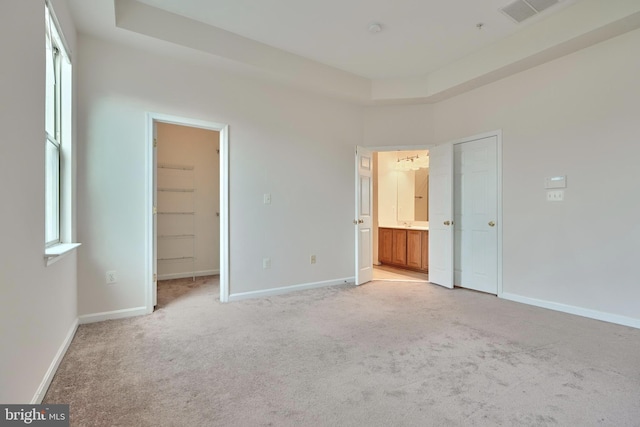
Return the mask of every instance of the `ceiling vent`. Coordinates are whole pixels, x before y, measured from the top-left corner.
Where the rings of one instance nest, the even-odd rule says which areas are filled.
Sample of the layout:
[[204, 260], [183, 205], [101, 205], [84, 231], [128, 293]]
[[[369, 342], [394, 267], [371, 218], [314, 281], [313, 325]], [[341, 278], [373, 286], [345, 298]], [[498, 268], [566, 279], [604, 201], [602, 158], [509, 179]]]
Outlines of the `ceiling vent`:
[[550, 7], [559, 3], [559, 0], [517, 0], [500, 9], [500, 11], [515, 21], [516, 23], [520, 23], [527, 19], [532, 17]]

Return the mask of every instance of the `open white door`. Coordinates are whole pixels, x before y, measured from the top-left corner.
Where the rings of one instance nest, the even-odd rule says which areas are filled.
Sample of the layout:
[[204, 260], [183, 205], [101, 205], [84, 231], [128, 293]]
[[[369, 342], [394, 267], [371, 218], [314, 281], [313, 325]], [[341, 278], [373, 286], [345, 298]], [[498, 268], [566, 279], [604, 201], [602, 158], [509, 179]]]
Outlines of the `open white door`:
[[429, 152], [430, 164], [429, 181], [429, 282], [449, 288], [453, 288], [454, 273], [453, 268], [453, 190], [453, 145], [449, 143], [431, 148]]
[[357, 146], [356, 149], [356, 209], [354, 222], [356, 230], [355, 238], [356, 240], [356, 286], [371, 281], [373, 277], [373, 251], [372, 244], [373, 222], [372, 218], [373, 206], [373, 200], [372, 196], [373, 186], [373, 163], [372, 152], [362, 147]]
[[152, 219], [152, 257], [153, 273], [152, 278], [153, 282], [152, 287], [152, 299], [153, 307], [157, 306], [157, 274], [158, 270], [157, 265], [158, 252], [157, 245], [157, 128], [155, 120], [152, 125], [153, 127], [153, 133], [152, 166], [153, 170], [152, 189], [153, 206]]

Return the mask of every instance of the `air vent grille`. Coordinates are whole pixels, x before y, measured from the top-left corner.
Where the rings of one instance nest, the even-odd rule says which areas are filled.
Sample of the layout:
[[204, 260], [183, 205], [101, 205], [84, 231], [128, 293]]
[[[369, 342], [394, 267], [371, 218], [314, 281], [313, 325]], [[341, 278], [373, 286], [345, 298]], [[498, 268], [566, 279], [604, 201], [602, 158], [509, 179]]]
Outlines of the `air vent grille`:
[[559, 3], [559, 0], [517, 0], [500, 9], [500, 11], [518, 23], [530, 18], [552, 6]]

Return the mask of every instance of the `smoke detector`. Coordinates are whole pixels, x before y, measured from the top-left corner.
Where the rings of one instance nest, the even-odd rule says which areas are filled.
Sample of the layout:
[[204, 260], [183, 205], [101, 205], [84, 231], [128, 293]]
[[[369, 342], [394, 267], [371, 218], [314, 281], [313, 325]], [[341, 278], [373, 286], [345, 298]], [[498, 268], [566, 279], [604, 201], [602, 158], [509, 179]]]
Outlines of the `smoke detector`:
[[368, 31], [373, 34], [374, 34], [378, 33], [382, 31], [382, 26], [380, 23], [376, 22], [369, 24]]

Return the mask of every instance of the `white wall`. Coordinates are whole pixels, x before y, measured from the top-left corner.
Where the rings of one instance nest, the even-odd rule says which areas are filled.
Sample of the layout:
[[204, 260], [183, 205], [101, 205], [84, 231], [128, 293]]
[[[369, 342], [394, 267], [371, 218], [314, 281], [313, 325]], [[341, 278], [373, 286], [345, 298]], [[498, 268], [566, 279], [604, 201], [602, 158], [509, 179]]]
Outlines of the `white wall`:
[[[0, 128], [3, 132], [0, 147], [0, 215], [3, 244], [0, 248], [0, 403], [27, 403], [40, 397], [35, 395], [63, 342], [74, 326], [77, 318], [76, 289], [76, 255], [72, 254], [46, 268], [44, 260], [44, 154], [45, 52], [44, 1], [4, 0], [0, 8], [0, 49], [3, 58], [0, 70]], [[75, 30], [64, 1], [53, 0], [53, 4], [75, 61]]]
[[[440, 143], [496, 129], [503, 129], [503, 196], [504, 292], [530, 302], [540, 301], [570, 306], [591, 315], [605, 312], [612, 321], [640, 325], [640, 288], [636, 267], [640, 246], [640, 200], [637, 186], [640, 181], [640, 169], [637, 165], [640, 156], [638, 106], [640, 95], [640, 57], [636, 54], [640, 39], [640, 31], [637, 30], [468, 93], [434, 105], [431, 111], [419, 107], [373, 107], [366, 110], [364, 135], [378, 138], [387, 129], [402, 128], [403, 139], [398, 144], [419, 140], [426, 133], [422, 121], [433, 124], [432, 142]], [[568, 175], [565, 203], [545, 202], [544, 176]], [[404, 116], [408, 108], [413, 108], [413, 116]], [[381, 126], [379, 118], [387, 113], [388, 117]]]
[[[158, 276], [159, 280], [176, 278], [217, 274], [220, 268], [220, 218], [216, 214], [219, 210], [219, 185], [220, 162], [218, 153], [220, 132], [209, 130], [160, 122], [156, 124], [157, 156], [158, 167], [157, 174], [158, 189], [192, 189], [190, 192], [157, 191]], [[161, 212], [195, 212], [194, 215], [169, 215]], [[191, 169], [172, 169], [165, 166], [187, 166]], [[193, 257], [187, 260], [166, 260], [177, 257]], [[190, 235], [193, 237], [168, 237], [166, 236]]]
[[[79, 308], [82, 315], [144, 306], [145, 274], [144, 270], [145, 234], [145, 113], [149, 111], [227, 124], [230, 128], [230, 272], [231, 294], [299, 284], [354, 277], [354, 232], [353, 228], [354, 184], [354, 147], [362, 141], [362, 110], [358, 107], [247, 79], [102, 41], [82, 35], [79, 40], [80, 60], [79, 136], [82, 141], [79, 156], [79, 235], [85, 242], [79, 264]], [[110, 286], [104, 284], [106, 270], [118, 270], [121, 282]], [[262, 270], [262, 257], [271, 257], [272, 269]], [[272, 193], [272, 205], [263, 205], [263, 193]], [[317, 264], [310, 265], [310, 254], [317, 254]]]

